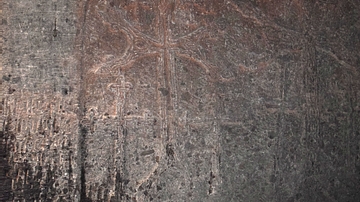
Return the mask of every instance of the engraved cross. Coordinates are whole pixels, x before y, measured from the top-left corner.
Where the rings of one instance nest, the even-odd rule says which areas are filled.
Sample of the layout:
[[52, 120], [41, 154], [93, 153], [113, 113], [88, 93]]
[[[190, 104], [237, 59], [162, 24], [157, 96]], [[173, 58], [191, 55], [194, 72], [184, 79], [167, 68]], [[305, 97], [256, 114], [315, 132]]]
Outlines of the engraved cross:
[[133, 87], [131, 83], [125, 81], [125, 77], [119, 73], [118, 80], [117, 78], [117, 83], [112, 83], [108, 85], [108, 89], [116, 94], [116, 107], [115, 116], [121, 116], [121, 115], [123, 112], [124, 105], [126, 97], [126, 92]]

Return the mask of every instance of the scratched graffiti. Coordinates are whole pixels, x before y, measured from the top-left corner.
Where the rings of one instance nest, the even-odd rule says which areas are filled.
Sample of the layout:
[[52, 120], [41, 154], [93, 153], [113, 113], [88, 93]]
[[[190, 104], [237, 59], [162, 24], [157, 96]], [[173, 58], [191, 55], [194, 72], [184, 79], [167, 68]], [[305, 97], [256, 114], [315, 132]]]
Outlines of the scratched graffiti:
[[[183, 170], [182, 175], [184, 179], [193, 177], [196, 173], [195, 182], [201, 184], [211, 181], [206, 193], [214, 194], [221, 183], [219, 176], [219, 121], [221, 120], [216, 111], [218, 97], [215, 88], [216, 82], [232, 82], [238, 73], [260, 71], [267, 66], [268, 57], [261, 58], [266, 64], [251, 66], [235, 56], [235, 44], [224, 37], [228, 32], [237, 30], [225, 30], [223, 21], [213, 19], [221, 19], [230, 12], [241, 16], [245, 16], [232, 1], [212, 1], [207, 3], [191, 1], [89, 1], [85, 14], [93, 17], [86, 20], [84, 24], [84, 51], [86, 59], [82, 65], [86, 66], [87, 104], [98, 109], [98, 114], [106, 114], [115, 121], [113, 125], [118, 130], [114, 148], [117, 152], [111, 157], [118, 160], [114, 160], [112, 171], [109, 175], [114, 179], [112, 190], [116, 188], [116, 176], [120, 175], [130, 180], [122, 187], [129, 196], [136, 196], [139, 189], [158, 173], [172, 172], [171, 167]], [[243, 18], [258, 23], [257, 19], [249, 15]], [[218, 48], [225, 45], [233, 51], [229, 52]], [[181, 186], [181, 181], [174, 181], [174, 186]], [[166, 145], [172, 145], [170, 156]], [[102, 130], [95, 130], [95, 134], [102, 135]], [[195, 162], [197, 169], [191, 167]], [[181, 143], [174, 140], [184, 139]], [[188, 150], [187, 154], [179, 151]], [[88, 172], [88, 177], [91, 178], [92, 174]], [[116, 191], [110, 192], [115, 196]]]

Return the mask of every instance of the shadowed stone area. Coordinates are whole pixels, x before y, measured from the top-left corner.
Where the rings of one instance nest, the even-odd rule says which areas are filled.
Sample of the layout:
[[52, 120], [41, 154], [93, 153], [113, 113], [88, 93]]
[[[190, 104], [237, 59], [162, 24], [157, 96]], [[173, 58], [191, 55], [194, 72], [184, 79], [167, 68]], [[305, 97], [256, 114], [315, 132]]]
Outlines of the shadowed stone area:
[[272, 1], [250, 0], [216, 0], [210, 1], [188, 0], [80, 0], [2, 0], [2, 35], [1, 94], [0, 173], [0, 201], [232, 201], [360, 201], [360, 51], [360, 2], [351, 0], [335, 1], [276, 0]]

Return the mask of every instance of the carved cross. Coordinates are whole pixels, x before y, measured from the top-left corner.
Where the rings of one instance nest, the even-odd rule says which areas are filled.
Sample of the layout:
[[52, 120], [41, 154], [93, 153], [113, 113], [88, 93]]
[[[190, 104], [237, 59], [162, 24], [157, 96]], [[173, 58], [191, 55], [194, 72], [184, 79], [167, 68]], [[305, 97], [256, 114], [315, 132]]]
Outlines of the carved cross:
[[121, 72], [119, 72], [117, 83], [112, 83], [108, 85], [108, 89], [116, 94], [116, 111], [115, 116], [120, 116], [123, 114], [123, 110], [126, 97], [126, 92], [134, 86], [129, 82], [126, 82], [125, 79], [124, 75], [121, 74]]

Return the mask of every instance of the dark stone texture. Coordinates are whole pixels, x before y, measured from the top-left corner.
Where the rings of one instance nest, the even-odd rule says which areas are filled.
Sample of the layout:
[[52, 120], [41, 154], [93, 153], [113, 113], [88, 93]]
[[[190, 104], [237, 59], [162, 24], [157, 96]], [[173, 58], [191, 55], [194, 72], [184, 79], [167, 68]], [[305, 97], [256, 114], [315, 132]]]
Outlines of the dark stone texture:
[[[1, 201], [77, 201], [80, 197], [79, 190], [80, 172], [78, 164], [78, 130], [77, 105], [78, 101], [77, 84], [79, 80], [73, 51], [76, 31], [74, 10], [75, 2], [70, 1], [26, 0], [8, 1], [2, 1], [3, 15], [6, 25], [2, 25], [4, 42], [2, 58], [2, 72], [4, 95], [2, 102], [3, 109], [2, 114], [2, 131], [4, 136], [1, 140], [7, 149], [6, 156], [6, 161], [10, 167], [5, 174], [10, 180], [10, 199]], [[63, 89], [74, 89], [65, 95]], [[0, 197], [3, 191], [0, 187]], [[55, 28], [57, 33], [55, 37], [54, 33]]]
[[360, 196], [360, 46], [360, 5], [358, 1], [252, 0], [216, 0], [210, 1], [186, 0], [153, 1], [131, 0], [66, 0], [62, 1], [28, 0], [3, 0], [2, 14], [3, 54], [1, 82], [3, 90], [1, 109], [0, 179], [4, 181], [0, 188], [0, 200], [9, 201], [266, 201], [360, 201]]

